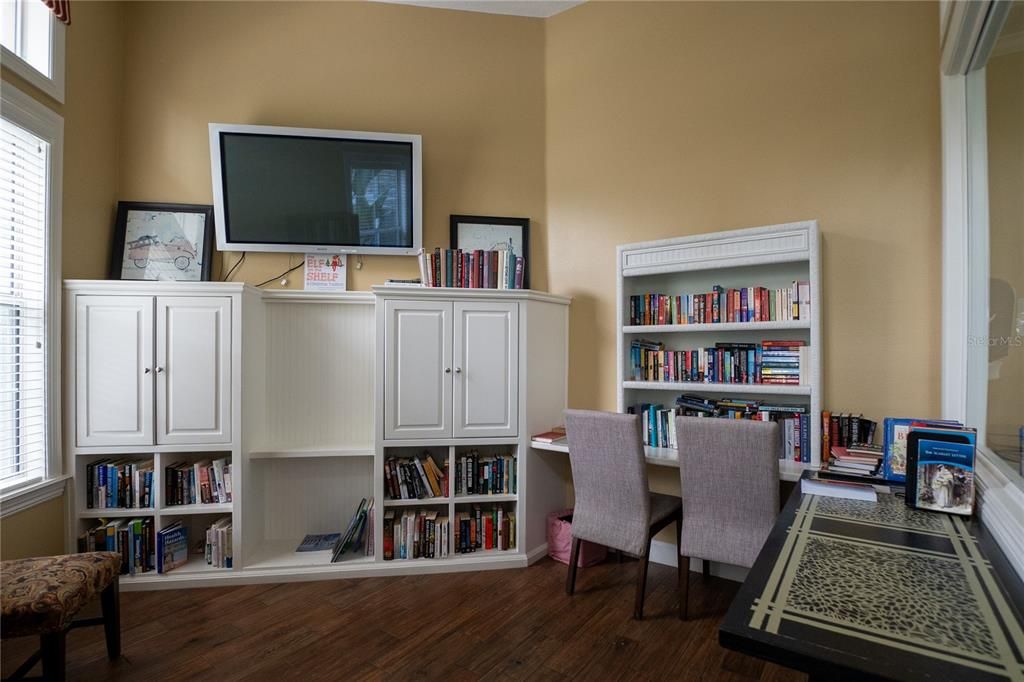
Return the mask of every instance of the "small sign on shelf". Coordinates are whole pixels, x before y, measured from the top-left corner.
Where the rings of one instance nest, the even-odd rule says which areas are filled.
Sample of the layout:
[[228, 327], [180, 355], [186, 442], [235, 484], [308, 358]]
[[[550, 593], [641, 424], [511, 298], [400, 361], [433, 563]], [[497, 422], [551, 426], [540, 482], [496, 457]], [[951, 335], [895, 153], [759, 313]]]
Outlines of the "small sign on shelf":
[[305, 254], [305, 269], [304, 290], [339, 291], [347, 291], [347, 256], [343, 255], [313, 254]]

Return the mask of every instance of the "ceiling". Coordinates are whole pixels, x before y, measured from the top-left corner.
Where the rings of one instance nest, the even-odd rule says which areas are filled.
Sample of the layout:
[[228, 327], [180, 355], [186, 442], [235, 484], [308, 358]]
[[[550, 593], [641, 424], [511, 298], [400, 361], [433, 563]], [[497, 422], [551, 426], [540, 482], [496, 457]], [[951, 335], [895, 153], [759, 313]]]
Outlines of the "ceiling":
[[375, 0], [375, 1], [435, 8], [488, 13], [529, 17], [544, 18], [549, 17], [581, 4], [584, 0]]

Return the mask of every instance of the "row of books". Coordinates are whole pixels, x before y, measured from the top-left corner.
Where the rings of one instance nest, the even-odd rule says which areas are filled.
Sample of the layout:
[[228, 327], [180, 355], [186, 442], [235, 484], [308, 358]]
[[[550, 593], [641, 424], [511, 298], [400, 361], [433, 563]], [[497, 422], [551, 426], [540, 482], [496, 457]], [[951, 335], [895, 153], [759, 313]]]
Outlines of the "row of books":
[[631, 360], [633, 379], [639, 381], [798, 385], [807, 379], [809, 348], [801, 341], [784, 340], [755, 343], [718, 343], [713, 347], [690, 350], [665, 350], [663, 342], [636, 339], [631, 342]]
[[823, 452], [827, 452], [831, 447], [848, 447], [853, 445], [870, 444], [874, 442], [877, 422], [864, 418], [862, 414], [854, 415], [846, 413], [833, 413], [829, 411], [822, 411], [822, 432]]
[[179, 505], [225, 503], [232, 502], [231, 463], [227, 458], [205, 460], [194, 462], [178, 462], [168, 465], [164, 471], [165, 501], [167, 505]]
[[491, 455], [483, 456], [476, 450], [472, 450], [456, 459], [456, 495], [516, 494], [517, 488], [517, 458], [513, 455]]
[[398, 513], [393, 509], [387, 509], [384, 514], [383, 527], [383, 560], [399, 560], [425, 558], [443, 558], [449, 555], [450, 528], [449, 517], [445, 514], [436, 510], [405, 510]]
[[494, 289], [523, 289], [526, 263], [524, 257], [515, 254], [509, 246], [509, 249], [464, 251], [460, 249], [435, 249], [432, 255], [421, 251], [419, 256], [422, 281], [431, 287], [444, 287]]
[[217, 568], [231, 568], [233, 564], [232, 537], [233, 524], [232, 517], [228, 515], [218, 519], [206, 529], [205, 534], [204, 556], [207, 565]]
[[86, 505], [88, 509], [121, 508], [150, 508], [154, 507], [153, 492], [153, 464], [149, 463], [129, 460], [101, 460], [86, 466]]
[[809, 463], [811, 457], [810, 436], [810, 418], [805, 406], [767, 404], [759, 401], [728, 398], [713, 400], [694, 395], [684, 394], [678, 397], [674, 406], [644, 403], [627, 408], [628, 413], [641, 415], [644, 445], [677, 449], [678, 443], [675, 421], [676, 416], [720, 418], [779, 422], [781, 440], [780, 459]]
[[479, 505], [473, 505], [472, 510], [456, 511], [454, 546], [456, 553], [469, 553], [479, 551], [497, 550], [504, 551], [516, 549], [516, 518], [514, 512], [505, 510], [501, 505], [493, 505], [485, 510]]
[[424, 499], [448, 496], [449, 487], [447, 459], [443, 463], [443, 468], [439, 467], [429, 452], [424, 452], [423, 456], [403, 458], [391, 457], [387, 458], [384, 465], [385, 487], [390, 499]]
[[106, 551], [115, 552], [121, 554], [121, 574], [135, 575], [155, 570], [157, 565], [156, 545], [154, 538], [154, 524], [153, 518], [117, 519], [108, 521], [100, 520], [97, 525], [81, 534], [78, 539], [78, 552]]
[[811, 314], [810, 281], [793, 281], [789, 287], [774, 289], [763, 287], [724, 288], [716, 285], [711, 292], [693, 294], [671, 295], [652, 293], [630, 296], [629, 325], [668, 325], [806, 320]]

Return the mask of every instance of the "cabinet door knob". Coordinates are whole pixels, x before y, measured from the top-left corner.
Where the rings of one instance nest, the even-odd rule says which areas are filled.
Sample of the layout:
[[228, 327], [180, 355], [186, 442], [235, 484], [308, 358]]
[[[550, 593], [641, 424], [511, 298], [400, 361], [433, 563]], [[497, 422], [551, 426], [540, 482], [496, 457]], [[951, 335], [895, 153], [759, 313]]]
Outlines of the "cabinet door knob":
[[450, 374], [451, 372], [451, 368], [446, 367], [444, 371], [445, 371], [446, 374]]
[[163, 367], [157, 367], [156, 370], [157, 373], [163, 373], [164, 369]]
[[462, 373], [462, 371], [461, 367], [456, 367], [454, 371], [458, 374]]
[[147, 367], [148, 368], [144, 368], [144, 374], [149, 374], [151, 371], [151, 369]]

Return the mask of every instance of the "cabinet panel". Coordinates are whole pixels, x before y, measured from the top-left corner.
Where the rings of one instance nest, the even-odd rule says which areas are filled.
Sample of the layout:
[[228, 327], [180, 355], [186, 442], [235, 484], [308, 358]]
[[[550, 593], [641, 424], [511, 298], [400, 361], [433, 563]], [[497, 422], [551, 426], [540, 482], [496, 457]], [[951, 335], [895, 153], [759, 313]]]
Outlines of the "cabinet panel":
[[76, 296], [76, 344], [75, 348], [76, 440], [78, 446], [137, 445], [152, 445], [154, 441], [153, 406], [153, 298], [148, 296], [97, 296]]
[[385, 424], [384, 434], [386, 439], [415, 438], [451, 438], [452, 428], [451, 360], [452, 354], [452, 302], [387, 300], [385, 304], [385, 391], [384, 402]]
[[454, 306], [454, 376], [453, 392], [454, 414], [454, 437], [498, 437], [515, 436], [518, 432], [518, 304], [501, 302], [457, 302]]
[[175, 297], [156, 298], [156, 425], [157, 444], [228, 443], [231, 439], [230, 419], [231, 341], [231, 299], [226, 297]]

